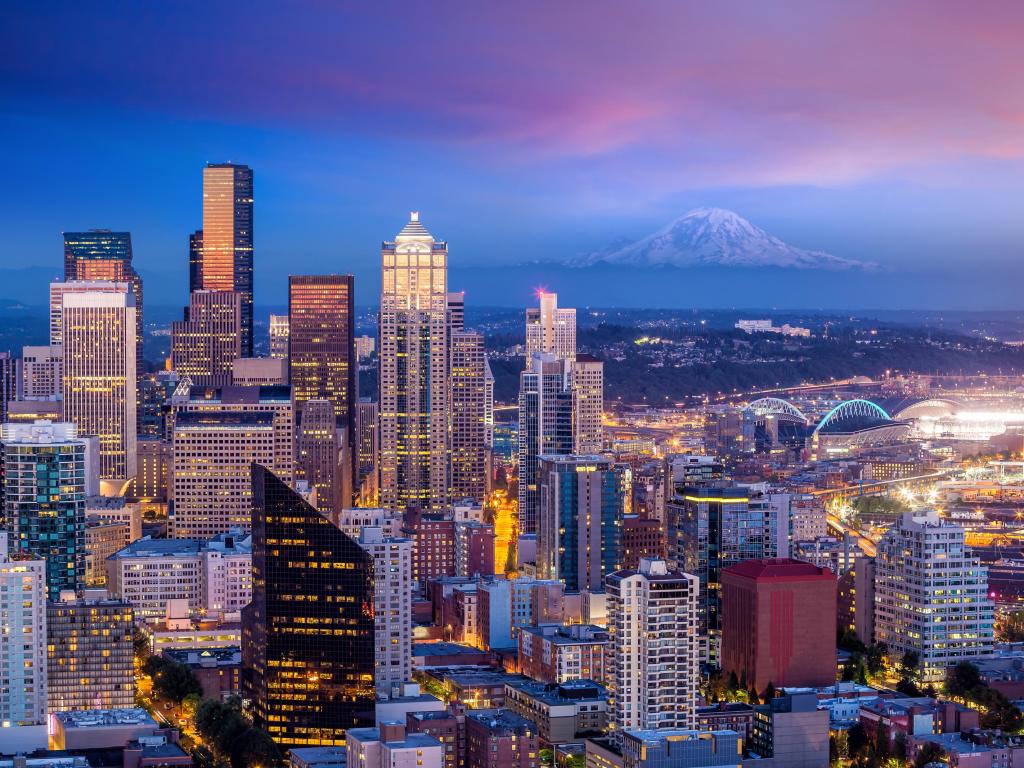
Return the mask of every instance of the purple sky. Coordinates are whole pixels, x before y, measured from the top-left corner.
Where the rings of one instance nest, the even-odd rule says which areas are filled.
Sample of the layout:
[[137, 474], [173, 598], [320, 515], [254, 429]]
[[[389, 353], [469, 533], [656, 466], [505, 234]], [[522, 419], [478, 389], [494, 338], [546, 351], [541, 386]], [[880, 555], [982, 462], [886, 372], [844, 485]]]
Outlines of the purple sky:
[[428, 228], [451, 243], [453, 264], [482, 265], [564, 257], [599, 248], [618, 236], [639, 237], [694, 206], [729, 207], [796, 245], [874, 261], [902, 272], [984, 266], [1018, 277], [1024, 230], [1024, 4], [820, 2], [266, 3], [8, 4], [0, 34], [6, 179], [0, 204], [9, 264], [58, 265], [60, 230], [102, 226], [131, 229], [142, 268], [184, 275], [187, 233], [199, 225], [199, 171], [206, 160], [248, 162], [257, 174], [257, 259], [266, 301], [279, 298], [287, 271], [351, 271], [372, 281], [380, 239], [394, 235], [410, 209], [421, 209]]

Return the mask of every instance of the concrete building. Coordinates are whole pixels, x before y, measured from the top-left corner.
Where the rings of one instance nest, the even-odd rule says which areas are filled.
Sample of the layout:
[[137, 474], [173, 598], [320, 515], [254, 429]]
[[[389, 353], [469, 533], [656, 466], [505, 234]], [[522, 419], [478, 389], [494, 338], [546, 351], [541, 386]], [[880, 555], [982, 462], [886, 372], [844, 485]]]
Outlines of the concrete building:
[[67, 283], [61, 297], [61, 328], [64, 358], [62, 392], [65, 420], [76, 424], [79, 434], [98, 436], [100, 444], [99, 456], [100, 476], [102, 480], [125, 482], [136, 475], [137, 387], [136, 307], [128, 283], [91, 282], [83, 284]]
[[495, 574], [495, 541], [494, 526], [471, 520], [455, 523], [455, 571], [457, 576], [489, 576]]
[[459, 768], [464, 765], [465, 753], [465, 708], [456, 705], [440, 711], [410, 712], [406, 718], [407, 733], [422, 733], [437, 739], [444, 746], [444, 768]]
[[836, 678], [836, 578], [832, 572], [805, 562], [787, 559], [748, 560], [722, 570], [722, 669], [725, 674], [734, 673], [761, 693], [770, 682], [776, 687], [817, 687], [834, 683]]
[[437, 739], [422, 733], [407, 733], [404, 722], [383, 723], [377, 728], [350, 728], [346, 735], [347, 765], [351, 768], [444, 768], [444, 747]]
[[353, 539], [359, 539], [360, 529], [367, 526], [380, 528], [384, 536], [398, 538], [402, 537], [402, 533], [404, 521], [402, 516], [390, 510], [379, 508], [352, 508], [341, 510], [328, 516], [332, 522]]
[[134, 707], [135, 690], [133, 634], [134, 618], [132, 606], [122, 601], [105, 599], [77, 598], [73, 592], [67, 591], [60, 595], [60, 601], [47, 604], [47, 645], [48, 709], [50, 713], [74, 710], [115, 709]]
[[53, 748], [57, 750], [93, 750], [122, 748], [131, 741], [157, 734], [159, 729], [157, 722], [145, 709], [130, 706], [119, 708], [96, 708], [89, 710], [56, 712], [53, 717]]
[[118, 552], [107, 560], [107, 584], [110, 595], [133, 605], [136, 618], [151, 622], [157, 621], [165, 615], [168, 601], [185, 601], [188, 616], [205, 615], [218, 616], [237, 612], [250, 602], [252, 591], [251, 566], [251, 538], [238, 529], [207, 540], [142, 538]]
[[377, 696], [375, 704], [375, 724], [379, 727], [382, 723], [397, 722], [405, 722], [409, 714], [417, 712], [439, 712], [445, 710], [445, 703], [437, 697], [421, 690], [418, 684], [410, 682], [392, 684], [388, 690], [384, 690]]
[[576, 624], [566, 626], [547, 624], [539, 626], [521, 628], [518, 635], [518, 659], [520, 672], [530, 678], [545, 683], [564, 683], [581, 678], [604, 682], [606, 678], [605, 667], [609, 644], [609, 633], [605, 630], [594, 625]]
[[621, 750], [624, 768], [709, 768], [728, 767], [739, 768], [742, 763], [743, 738], [739, 733], [730, 730], [706, 732], [680, 729], [660, 729], [656, 730], [628, 730], [623, 733]]
[[526, 355], [529, 360], [535, 353], [549, 353], [573, 362], [576, 357], [576, 309], [558, 308], [557, 294], [543, 291], [538, 291], [539, 307], [526, 309]]
[[357, 424], [357, 435], [356, 444], [358, 473], [356, 483], [361, 504], [365, 506], [373, 506], [378, 503], [379, 441], [378, 407], [377, 402], [369, 398], [360, 398], [357, 404], [356, 418]]
[[270, 356], [275, 359], [288, 360], [289, 334], [289, 320], [288, 315], [279, 315], [271, 314], [269, 318], [269, 346]]
[[479, 640], [486, 648], [507, 649], [516, 647], [520, 628], [548, 624], [559, 624], [563, 621], [564, 605], [564, 585], [559, 580], [545, 580], [525, 577], [511, 580], [502, 577], [478, 581]]
[[477, 503], [484, 502], [487, 486], [486, 480], [485, 399], [485, 384], [486, 362], [484, 339], [481, 334], [458, 330], [451, 333], [448, 341], [450, 365], [449, 376], [451, 423], [450, 443], [451, 449], [450, 498], [454, 500], [471, 499]]
[[378, 695], [388, 691], [394, 685], [412, 680], [412, 560], [413, 542], [409, 539], [386, 536], [380, 527], [363, 527], [358, 538], [359, 545], [372, 556], [374, 565], [375, 684]]
[[644, 517], [634, 514], [622, 516], [622, 535], [621, 559], [623, 568], [634, 570], [639, 567], [640, 559], [663, 559], [665, 555], [665, 539], [664, 530], [660, 521], [656, 518]]
[[577, 354], [572, 366], [574, 426], [574, 453], [582, 455], [600, 453], [604, 447], [602, 418], [603, 410], [604, 377], [603, 362], [594, 356], [585, 354]]
[[535, 724], [541, 743], [551, 745], [571, 743], [582, 743], [585, 737], [603, 732], [607, 724], [607, 696], [603, 686], [590, 680], [577, 679], [563, 684], [555, 684], [531, 681], [506, 683], [505, 705], [508, 710]]
[[45, 346], [25, 346], [22, 351], [21, 372], [21, 391], [23, 399], [48, 399], [62, 397], [63, 350], [61, 346], [43, 345]]
[[79, 590], [85, 585], [86, 547], [86, 442], [78, 439], [75, 424], [38, 421], [32, 424], [5, 424], [0, 427], [0, 455], [3, 481], [2, 510], [3, 523], [11, 535], [10, 544], [12, 549], [45, 558], [48, 596], [55, 600], [64, 589]]
[[302, 407], [301, 419], [296, 438], [297, 455], [296, 478], [306, 482], [316, 493], [316, 507], [328, 517], [335, 510], [343, 509], [351, 505], [352, 493], [352, 472], [351, 447], [344, 428], [338, 426], [333, 404], [325, 399], [308, 399]]
[[8, 533], [0, 530], [0, 610], [4, 618], [4, 631], [0, 633], [0, 689], [4, 692], [0, 700], [0, 754], [13, 754], [47, 748], [47, 703], [48, 689], [47, 670], [46, 577], [45, 562], [30, 555], [15, 553], [9, 548]]
[[696, 695], [699, 682], [699, 656], [697, 602], [700, 586], [696, 576], [668, 569], [664, 560], [642, 560], [638, 571], [619, 571], [607, 577], [609, 646], [606, 671], [612, 729], [617, 732], [628, 729], [693, 728], [695, 724]]
[[288, 374], [287, 359], [273, 357], [245, 358], [237, 358], [232, 362], [231, 384], [235, 386], [281, 386], [288, 385]]
[[924, 682], [938, 682], [944, 678], [946, 668], [961, 661], [990, 656], [993, 648], [993, 605], [988, 596], [987, 570], [965, 546], [963, 528], [939, 517], [934, 510], [923, 514], [907, 513], [881, 538], [875, 563], [875, 641], [886, 643], [890, 654], [897, 659], [908, 651], [916, 652], [920, 658]]
[[241, 318], [242, 296], [238, 292], [203, 290], [190, 293], [189, 307], [185, 310], [183, 320], [171, 323], [171, 367], [182, 377], [197, 386], [226, 386], [231, 384], [234, 361], [241, 356]]
[[149, 504], [163, 505], [167, 503], [169, 492], [169, 479], [173, 458], [172, 443], [168, 440], [150, 437], [137, 440], [137, 473], [131, 491], [134, 497]]
[[230, 695], [241, 695], [241, 649], [237, 646], [224, 646], [198, 649], [181, 648], [175, 649], [163, 649], [161, 656], [190, 668], [202, 687], [202, 696], [219, 700]]
[[456, 568], [455, 537], [455, 523], [451, 516], [441, 513], [425, 513], [417, 509], [411, 509], [406, 512], [402, 535], [412, 539], [414, 543], [413, 576], [420, 591], [424, 588], [428, 580], [440, 576], [454, 576]]
[[393, 242], [384, 242], [381, 250], [383, 276], [380, 309], [379, 393], [380, 415], [380, 504], [398, 510], [412, 504], [435, 510], [444, 508], [447, 501], [449, 406], [447, 328], [447, 243], [436, 241], [419, 220], [415, 211]]
[[820, 768], [829, 764], [829, 712], [819, 708], [815, 692], [802, 692], [783, 695], [755, 708], [753, 732], [747, 746], [748, 751], [771, 761], [762, 763], [768, 768]]
[[466, 768], [535, 768], [539, 763], [539, 735], [534, 724], [520, 716], [505, 710], [477, 710], [466, 713]]

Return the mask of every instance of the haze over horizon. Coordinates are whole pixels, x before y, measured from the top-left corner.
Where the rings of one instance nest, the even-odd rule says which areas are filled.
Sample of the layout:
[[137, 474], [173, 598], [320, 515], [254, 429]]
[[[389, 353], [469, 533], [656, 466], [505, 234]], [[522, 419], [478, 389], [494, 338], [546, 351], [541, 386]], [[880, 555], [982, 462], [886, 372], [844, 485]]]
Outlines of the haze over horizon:
[[[452, 3], [335, 7], [311, 4], [286, 15], [271, 4], [182, 4], [140, 6], [12, 3], [3, 32], [3, 139], [10, 152], [1, 209], [6, 237], [2, 268], [60, 267], [60, 232], [98, 227], [130, 231], [147, 290], [184, 304], [188, 233], [200, 226], [201, 168], [208, 161], [235, 160], [255, 169], [256, 303], [282, 303], [287, 273], [352, 272], [360, 303], [370, 303], [379, 286], [379, 247], [418, 209], [432, 234], [451, 243], [452, 289], [467, 288], [476, 304], [521, 306], [542, 282], [579, 305], [1003, 308], [1018, 307], [1024, 222], [1021, 59], [1017, 34], [1024, 9], [1010, 2], [968, 6], [791, 3], [783, 7], [727, 3], [704, 7], [655, 2], [630, 8], [602, 3], [467, 7]], [[728, 208], [797, 249], [880, 264], [878, 275], [748, 273], [720, 271], [575, 270], [549, 266], [650, 235], [692, 208]]]

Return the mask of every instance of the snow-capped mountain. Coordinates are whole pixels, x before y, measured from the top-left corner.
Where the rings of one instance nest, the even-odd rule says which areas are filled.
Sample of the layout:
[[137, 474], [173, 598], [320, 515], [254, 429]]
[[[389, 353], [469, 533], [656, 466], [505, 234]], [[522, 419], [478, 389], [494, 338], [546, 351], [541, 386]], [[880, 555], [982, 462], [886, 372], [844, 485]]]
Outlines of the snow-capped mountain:
[[699, 208], [690, 211], [653, 234], [634, 242], [614, 245], [603, 251], [586, 255], [571, 262], [576, 266], [589, 266], [602, 263], [632, 266], [666, 266], [689, 267], [698, 266], [777, 267], [830, 270], [873, 269], [877, 264], [838, 257], [821, 251], [811, 251], [792, 246], [756, 226], [734, 212], [717, 208]]

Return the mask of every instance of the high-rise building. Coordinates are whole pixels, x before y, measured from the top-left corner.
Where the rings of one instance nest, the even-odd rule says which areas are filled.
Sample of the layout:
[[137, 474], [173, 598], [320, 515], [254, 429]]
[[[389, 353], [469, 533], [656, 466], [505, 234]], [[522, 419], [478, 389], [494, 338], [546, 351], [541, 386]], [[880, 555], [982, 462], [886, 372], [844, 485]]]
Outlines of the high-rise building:
[[571, 383], [571, 364], [569, 360], [546, 353], [537, 353], [529, 359], [529, 367], [520, 374], [518, 449], [519, 470], [518, 489], [518, 534], [536, 534], [539, 511], [539, 458], [543, 455], [568, 455], [573, 453], [573, 399]]
[[61, 323], [64, 359], [62, 388], [65, 420], [77, 425], [79, 434], [99, 437], [100, 479], [126, 482], [136, 474], [137, 399], [136, 372], [136, 310], [133, 296], [124, 283], [88, 283], [90, 290], [76, 290], [82, 284], [66, 283], [62, 294]]
[[673, 567], [695, 575], [700, 580], [700, 593], [698, 601], [699, 633], [703, 641], [709, 643], [704, 650], [705, 658], [717, 664], [721, 637], [721, 570], [740, 561], [765, 558], [766, 523], [767, 507], [752, 506], [748, 489], [723, 483], [698, 486], [683, 485], [668, 506], [669, 526], [668, 540], [669, 562]]
[[3, 692], [0, 699], [0, 754], [11, 755], [47, 748], [47, 651], [45, 562], [30, 555], [10, 551], [7, 531], [0, 531], [0, 612], [3, 616], [3, 630], [0, 634], [0, 688]]
[[190, 305], [185, 311], [183, 320], [172, 322], [171, 366], [179, 376], [186, 377], [196, 386], [225, 386], [232, 383], [233, 362], [241, 354], [241, 295], [232, 291], [213, 291], [203, 290], [190, 293]]
[[252, 471], [253, 525], [253, 600], [242, 612], [243, 693], [250, 700], [253, 721], [283, 747], [342, 745], [347, 729], [371, 726], [374, 721], [374, 558], [266, 468], [255, 466]]
[[78, 439], [74, 424], [41, 421], [30, 424], [5, 424], [0, 427], [3, 485], [3, 526], [11, 535], [10, 547], [45, 559], [47, 591], [51, 599], [56, 599], [62, 590], [79, 590], [84, 585], [86, 549], [85, 540], [86, 504], [86, 442]]
[[548, 353], [573, 361], [576, 356], [576, 310], [557, 307], [557, 294], [538, 291], [539, 307], [526, 309], [526, 351], [528, 359], [537, 353]]
[[991, 655], [993, 646], [993, 605], [988, 596], [988, 569], [964, 546], [964, 528], [939, 517], [934, 510], [921, 514], [907, 513], [881, 538], [875, 563], [875, 641], [886, 644], [891, 655], [897, 659], [909, 651], [917, 653], [921, 662], [924, 682], [941, 682], [948, 666], [975, 658]]
[[382, 506], [399, 509], [411, 504], [438, 510], [446, 505], [448, 485], [448, 448], [447, 269], [447, 243], [434, 240], [414, 212], [395, 240], [381, 245], [383, 278], [380, 310], [379, 393], [380, 423], [380, 496]]
[[361, 506], [373, 506], [377, 505], [378, 489], [377, 485], [378, 475], [379, 445], [378, 434], [378, 403], [370, 398], [360, 398], [357, 407], [357, 431], [356, 446], [358, 471], [357, 482]]
[[489, 451], [493, 447], [494, 441], [494, 387], [495, 383], [494, 376], [489, 361], [485, 355], [484, 404], [484, 413], [485, 445]]
[[251, 525], [251, 490], [250, 469], [253, 462], [273, 467], [275, 458], [274, 414], [266, 411], [241, 412], [221, 411], [186, 411], [176, 415], [172, 447], [173, 452], [171, 533], [176, 538], [208, 538], [235, 528], [249, 530]]
[[447, 326], [449, 336], [457, 332], [465, 331], [465, 292], [449, 292], [447, 295]]
[[344, 430], [351, 474], [355, 474], [355, 447], [357, 387], [357, 364], [354, 348], [354, 278], [350, 275], [293, 276], [289, 276], [289, 311], [288, 322], [289, 344], [289, 380], [292, 386], [296, 413], [301, 420], [304, 402], [313, 399], [324, 399], [332, 404], [338, 427]]
[[374, 566], [375, 678], [376, 691], [380, 695], [388, 693], [394, 685], [412, 680], [412, 561], [413, 543], [411, 539], [386, 536], [380, 527], [362, 527], [358, 544], [372, 556]]
[[162, 370], [140, 377], [138, 384], [137, 407], [138, 436], [142, 437], [163, 439], [169, 437], [168, 418], [171, 410], [170, 400], [181, 379], [175, 371]]
[[770, 682], [776, 688], [828, 686], [836, 681], [835, 619], [837, 595], [835, 575], [827, 569], [793, 559], [764, 559], [745, 561], [722, 570], [722, 640], [721, 667], [727, 675], [732, 672], [762, 693]]
[[622, 567], [622, 495], [618, 473], [613, 462], [600, 456], [560, 456], [542, 455], [539, 461], [540, 506], [537, 536], [537, 575], [546, 579], [561, 579], [569, 592], [602, 591], [605, 577]]
[[574, 452], [580, 454], [589, 454], [600, 453], [603, 449], [603, 429], [602, 422], [604, 381], [603, 362], [591, 355], [577, 354], [572, 367], [574, 424]]
[[289, 320], [288, 315], [281, 315], [271, 314], [269, 318], [269, 346], [270, 356], [273, 358], [288, 360], [289, 336]]
[[301, 422], [297, 431], [297, 478], [304, 480], [316, 491], [316, 506], [325, 516], [349, 506], [351, 501], [351, 461], [349, 457], [349, 447], [344, 430], [337, 425], [334, 409], [330, 401], [323, 399], [310, 399], [305, 402], [302, 408]]
[[143, 346], [144, 338], [143, 305], [143, 283], [141, 277], [134, 268], [131, 236], [129, 232], [113, 232], [102, 228], [81, 232], [64, 232], [64, 281], [106, 281], [130, 284], [136, 310], [136, 360], [139, 374], [143, 369]]
[[626, 729], [694, 728], [696, 724], [695, 708], [699, 679], [699, 652], [697, 610], [699, 583], [695, 575], [669, 570], [665, 561], [644, 559], [636, 571], [617, 571], [606, 579], [609, 641], [606, 671], [611, 729], [619, 734]]
[[117, 600], [77, 598], [72, 591], [61, 593], [58, 601], [51, 601], [47, 607], [48, 669], [48, 708], [51, 713], [72, 710], [128, 708], [135, 706], [135, 688], [133, 630], [133, 611], [131, 605]]
[[27, 399], [52, 399], [61, 397], [63, 356], [62, 346], [42, 345], [44, 346], [24, 346], [22, 353], [21, 376], [21, 395]]
[[248, 166], [225, 163], [207, 165], [203, 170], [203, 229], [190, 236], [190, 293], [201, 290], [235, 292], [240, 295], [241, 319], [241, 356], [253, 357], [253, 172]]
[[485, 429], [486, 412], [485, 389], [486, 365], [483, 335], [476, 333], [455, 331], [449, 337], [450, 353], [451, 462], [450, 497], [454, 500], [470, 499], [482, 504], [486, 491], [486, 458]]
[[0, 416], [3, 421], [7, 421], [9, 407], [9, 403], [18, 400], [21, 376], [19, 362], [9, 351], [0, 353], [0, 397], [4, 398], [0, 404]]

